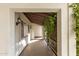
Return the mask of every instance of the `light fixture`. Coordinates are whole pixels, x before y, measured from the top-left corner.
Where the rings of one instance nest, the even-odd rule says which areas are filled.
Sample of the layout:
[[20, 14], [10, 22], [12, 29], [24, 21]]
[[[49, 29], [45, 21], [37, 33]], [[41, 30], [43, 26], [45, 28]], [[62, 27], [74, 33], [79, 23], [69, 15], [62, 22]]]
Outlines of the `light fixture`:
[[20, 22], [21, 24], [21, 19], [22, 18], [18, 17], [16, 23], [17, 26]]

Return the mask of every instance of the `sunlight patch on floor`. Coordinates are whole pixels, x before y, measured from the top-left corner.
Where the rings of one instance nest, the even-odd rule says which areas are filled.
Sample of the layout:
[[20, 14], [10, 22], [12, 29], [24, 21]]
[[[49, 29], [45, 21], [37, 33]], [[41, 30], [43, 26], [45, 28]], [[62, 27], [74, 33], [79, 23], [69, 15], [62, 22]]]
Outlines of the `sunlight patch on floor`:
[[32, 40], [28, 43], [33, 43], [38, 41], [40, 40]]

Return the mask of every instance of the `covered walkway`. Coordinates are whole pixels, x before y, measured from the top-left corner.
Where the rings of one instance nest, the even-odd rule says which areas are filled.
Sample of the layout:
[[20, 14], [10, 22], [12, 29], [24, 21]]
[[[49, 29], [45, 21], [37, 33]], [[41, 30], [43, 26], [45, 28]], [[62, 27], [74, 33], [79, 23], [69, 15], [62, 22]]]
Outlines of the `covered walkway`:
[[40, 39], [42, 40], [32, 40], [32, 42], [25, 48], [21, 54], [21, 56], [50, 56], [54, 55], [50, 49], [48, 47], [45, 41], [46, 40]]

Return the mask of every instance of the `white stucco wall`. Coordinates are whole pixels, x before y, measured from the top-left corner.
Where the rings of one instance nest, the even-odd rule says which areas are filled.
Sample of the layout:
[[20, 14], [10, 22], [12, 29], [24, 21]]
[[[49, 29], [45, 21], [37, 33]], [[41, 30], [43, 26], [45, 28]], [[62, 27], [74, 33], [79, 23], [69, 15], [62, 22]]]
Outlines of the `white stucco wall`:
[[[15, 39], [14, 37], [15, 37], [13, 32], [10, 31], [14, 31], [14, 21], [11, 19], [9, 18], [13, 17], [11, 15], [12, 9], [13, 11], [17, 11], [21, 12], [22, 10], [25, 11], [35, 11], [37, 10], [31, 10], [27, 8], [31, 8], [32, 9], [32, 8], [41, 9], [54, 9], [51, 11], [56, 11], [56, 9], [61, 9], [61, 55], [63, 56], [67, 56], [68, 52], [68, 47], [67, 43], [68, 39], [67, 36], [68, 38], [67, 33], [68, 35], [68, 29], [67, 31], [68, 27], [68, 22], [67, 24], [68, 20], [67, 16], [68, 18], [67, 13], [68, 13], [67, 8], [67, 4], [62, 3], [64, 4], [60, 3], [62, 4], [56, 3], [52, 4], [54, 3], [48, 4], [41, 4], [43, 3], [39, 4], [28, 4], [24, 3], [26, 4], [0, 4], [0, 28], [1, 26], [0, 32], [0, 36], [1, 34], [0, 39], [0, 43], [1, 41], [0, 46], [0, 55], [15, 55], [15, 53], [12, 53], [15, 51], [14, 48], [14, 41], [11, 41]], [[11, 53], [8, 53], [9, 49], [10, 50], [14, 51]], [[26, 10], [24, 9], [22, 8], [26, 8]]]
[[[74, 17], [72, 17], [73, 12], [71, 7], [70, 9], [69, 7], [69, 55], [72, 56], [76, 56], [76, 36], [73, 28], [74, 22]], [[69, 5], [70, 5], [70, 4], [69, 3]]]
[[[16, 43], [20, 41], [21, 39], [21, 24], [20, 24], [15, 27], [16, 35], [15, 33], [16, 39], [16, 41], [15, 39]], [[20, 17], [19, 14], [20, 13], [15, 13], [15, 20], [17, 23], [17, 18]]]
[[32, 26], [32, 35], [33, 33], [32, 37], [33, 35], [32, 39], [36, 39], [33, 37], [38, 36], [42, 36], [42, 37], [38, 38], [41, 39], [43, 38], [43, 28], [42, 25], [38, 25], [38, 24], [33, 23], [31, 24]]
[[30, 25], [30, 21], [27, 19], [23, 13], [15, 13], [15, 21], [17, 22], [18, 17], [20, 17], [23, 22], [27, 24], [24, 24], [24, 36], [26, 36], [27, 34], [27, 37], [22, 38], [21, 35], [21, 31], [22, 27], [21, 29], [21, 24], [20, 22], [17, 26], [16, 24], [15, 32], [15, 36], [16, 40], [15, 38], [15, 43], [16, 47], [15, 45], [16, 49], [15, 48], [16, 55], [19, 55], [28, 43], [28, 29], [28, 25]]
[[[9, 28], [10, 28], [9, 26], [10, 26], [10, 23], [9, 23], [9, 12], [6, 12], [10, 10], [6, 8], [0, 8], [0, 55], [7, 55], [8, 52], [7, 51], [8, 51], [8, 39], [10, 39], [10, 29]], [[6, 17], [6, 15], [8, 16]], [[8, 14], [8, 15], [7, 14]], [[5, 17], [4, 17], [5, 16]]]

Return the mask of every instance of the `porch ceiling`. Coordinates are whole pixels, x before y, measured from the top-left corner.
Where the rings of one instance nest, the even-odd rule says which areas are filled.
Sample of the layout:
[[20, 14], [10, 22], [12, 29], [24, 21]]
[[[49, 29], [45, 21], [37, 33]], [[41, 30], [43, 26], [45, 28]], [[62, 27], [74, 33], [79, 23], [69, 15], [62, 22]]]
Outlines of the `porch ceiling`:
[[33, 12], [35, 13], [31, 12], [27, 13], [24, 12], [24, 14], [32, 23], [36, 23], [37, 24], [42, 25], [42, 23], [44, 19], [44, 17], [46, 17], [50, 15], [54, 16], [56, 13], [48, 12], [50, 13], [37, 13]]

